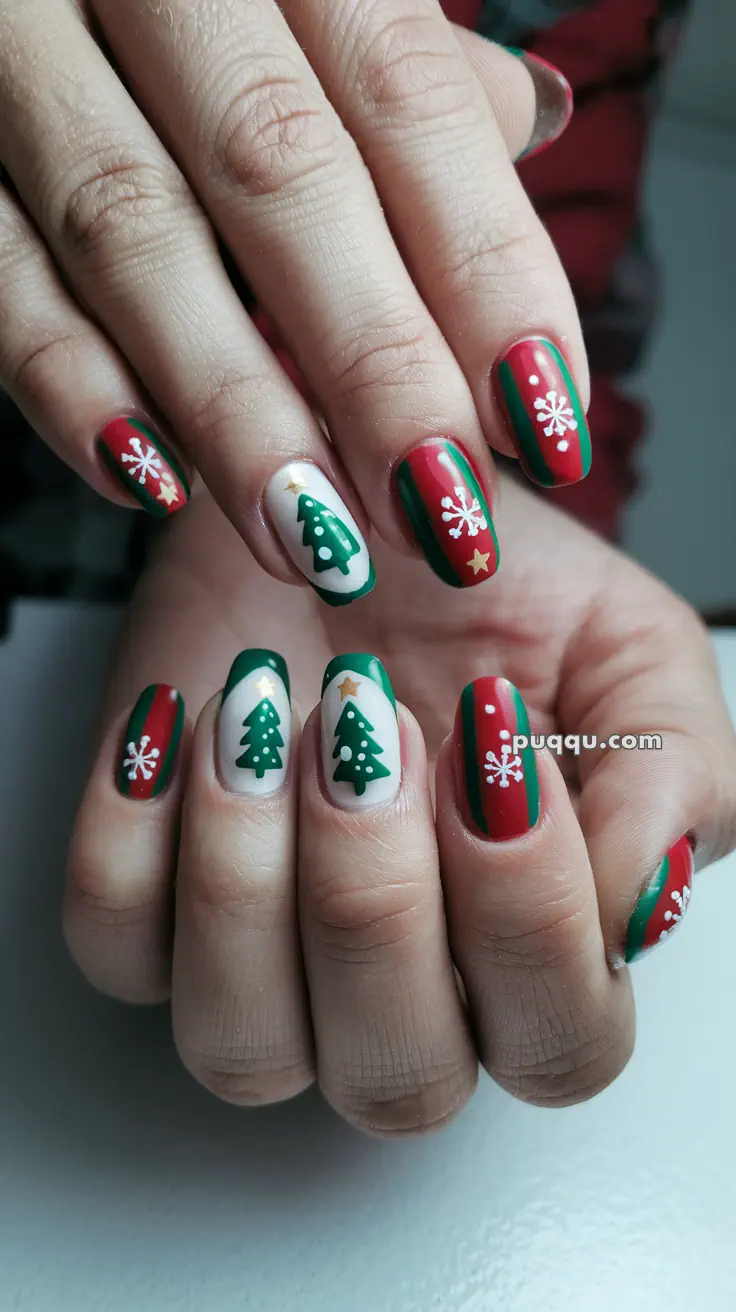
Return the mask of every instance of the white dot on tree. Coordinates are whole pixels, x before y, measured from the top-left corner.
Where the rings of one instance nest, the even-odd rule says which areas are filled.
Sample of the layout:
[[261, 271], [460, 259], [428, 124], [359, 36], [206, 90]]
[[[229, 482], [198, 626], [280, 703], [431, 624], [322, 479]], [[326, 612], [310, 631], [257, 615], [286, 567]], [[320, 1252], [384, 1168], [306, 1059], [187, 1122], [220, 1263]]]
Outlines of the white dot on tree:
[[367, 745], [367, 740], [365, 739], [363, 739], [360, 744], [361, 747], [366, 747]]
[[355, 714], [354, 710], [349, 710], [347, 714], [347, 718], [351, 719], [354, 718]]
[[324, 533], [324, 528], [320, 525], [316, 525], [314, 529], [315, 536], [322, 536]]
[[270, 752], [270, 750], [267, 745], [265, 748], [264, 746], [264, 754], [269, 754]]
[[358, 760], [361, 761], [365, 760], [365, 753], [359, 753], [358, 756]]
[[307, 507], [311, 508], [314, 504], [312, 500], [308, 500], [304, 503]]
[[341, 760], [346, 761], [351, 761], [353, 753], [351, 748], [347, 746], [342, 746], [340, 750], [340, 754]]
[[319, 557], [323, 560], [328, 560], [332, 558], [333, 553], [331, 549], [327, 547], [320, 547], [318, 553]]
[[260, 759], [260, 756], [254, 756], [253, 761], [254, 759], [254, 763], [258, 763]]
[[373, 773], [373, 767], [371, 766], [367, 766], [366, 769], [366, 773]]

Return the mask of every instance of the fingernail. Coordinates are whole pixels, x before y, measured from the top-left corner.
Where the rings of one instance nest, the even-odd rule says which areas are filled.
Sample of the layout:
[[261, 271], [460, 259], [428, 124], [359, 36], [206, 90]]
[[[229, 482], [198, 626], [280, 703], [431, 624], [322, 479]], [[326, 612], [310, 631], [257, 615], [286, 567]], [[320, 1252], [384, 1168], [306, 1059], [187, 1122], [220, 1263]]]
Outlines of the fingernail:
[[538, 777], [534, 749], [528, 746], [516, 753], [513, 748], [514, 735], [530, 735], [527, 712], [518, 690], [505, 678], [483, 677], [466, 686], [461, 696], [455, 724], [455, 740], [458, 774], [472, 819], [480, 831], [496, 841], [511, 839], [528, 832], [537, 822], [540, 810]]
[[346, 604], [369, 593], [375, 585], [375, 576], [369, 551], [356, 522], [337, 491], [318, 467], [310, 462], [291, 462], [271, 478], [266, 490], [266, 504], [274, 527], [293, 562], [323, 600], [333, 606]]
[[126, 728], [117, 776], [118, 791], [123, 795], [138, 800], [149, 800], [158, 796], [167, 788], [175, 769], [184, 722], [184, 703], [179, 691], [165, 684], [153, 684], [142, 693], [131, 715]]
[[459, 446], [449, 439], [437, 438], [420, 443], [402, 460], [397, 470], [397, 484], [402, 503], [417, 540], [431, 568], [445, 582], [456, 588], [471, 587], [494, 575], [499, 563], [498, 544], [486, 495], [479, 480]]
[[638, 902], [629, 924], [625, 948], [625, 962], [630, 963], [667, 938], [682, 921], [690, 901], [693, 870], [693, 851], [689, 839], [685, 836], [678, 840], [666, 855], [659, 868]]
[[136, 419], [128, 417], [119, 417], [107, 423], [98, 436], [96, 445], [100, 457], [108, 471], [121, 486], [136, 499], [144, 510], [155, 517], [166, 518], [182, 508], [189, 501], [190, 489], [184, 472], [156, 433]]
[[278, 791], [286, 776], [290, 743], [291, 713], [289, 676], [285, 660], [277, 653], [263, 649], [249, 649], [242, 652], [233, 663], [222, 697], [218, 720], [218, 764], [220, 776], [226, 788], [232, 793], [265, 796]]
[[323, 769], [326, 786], [333, 801], [345, 809], [365, 810], [387, 803], [395, 797], [401, 782], [401, 759], [399, 731], [394, 694], [386, 671], [378, 658], [367, 654], [351, 654], [334, 658], [327, 667], [323, 680], [321, 712]]
[[559, 348], [546, 338], [532, 337], [515, 343], [495, 364], [492, 383], [496, 401], [506, 421], [523, 469], [531, 480], [544, 487], [558, 487], [575, 483], [586, 477], [591, 467], [591, 446], [587, 421], [569, 368]]
[[517, 47], [505, 46], [508, 51], [523, 61], [534, 83], [536, 99], [535, 121], [531, 139], [519, 158], [525, 160], [543, 152], [561, 136], [570, 122], [574, 106], [572, 89], [569, 82], [557, 67], [540, 57]]

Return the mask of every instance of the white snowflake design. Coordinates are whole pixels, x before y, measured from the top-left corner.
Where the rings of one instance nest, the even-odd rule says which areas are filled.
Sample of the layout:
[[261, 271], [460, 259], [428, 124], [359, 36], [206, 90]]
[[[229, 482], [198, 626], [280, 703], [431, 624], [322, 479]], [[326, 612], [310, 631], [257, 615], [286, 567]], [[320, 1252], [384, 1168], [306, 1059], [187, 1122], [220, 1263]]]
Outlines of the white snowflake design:
[[509, 788], [511, 777], [517, 782], [522, 782], [524, 775], [521, 759], [518, 755], [511, 756], [511, 747], [505, 743], [501, 748], [501, 759], [492, 751], [487, 751], [485, 760], [486, 782], [491, 785], [498, 781], [500, 788]]
[[673, 931], [685, 915], [691, 896], [691, 888], [686, 884], [681, 891], [673, 890], [670, 895], [671, 900], [675, 903], [676, 910], [669, 909], [664, 912], [664, 920], [669, 922], [666, 928], [660, 932], [659, 937], [660, 941], [667, 938]]
[[128, 757], [123, 761], [123, 767], [127, 772], [127, 777], [130, 782], [137, 780], [139, 771], [145, 780], [149, 781], [153, 776], [159, 764], [160, 752], [158, 748], [152, 748], [149, 752], [150, 736], [144, 735], [141, 739], [139, 747], [134, 741], [127, 744]]
[[567, 396], [554, 390], [549, 390], [545, 397], [538, 396], [534, 402], [534, 407], [537, 411], [537, 423], [546, 424], [544, 432], [547, 437], [554, 435], [562, 436], [568, 430], [576, 430], [578, 426], [573, 410], [569, 405]]
[[457, 520], [456, 526], [449, 529], [449, 535], [455, 539], [460, 538], [466, 528], [469, 537], [476, 537], [480, 531], [487, 528], [487, 521], [481, 509], [477, 496], [469, 503], [465, 487], [455, 487], [454, 491], [458, 501], [457, 505], [450, 496], [443, 497], [441, 503], [443, 509], [442, 520], [449, 523]]
[[165, 477], [160, 457], [154, 446], [149, 444], [145, 450], [140, 438], [136, 436], [129, 437], [129, 443], [135, 454], [124, 453], [121, 458], [123, 463], [130, 466], [128, 471], [132, 477], [137, 478], [140, 485], [145, 485], [148, 476], [161, 480]]

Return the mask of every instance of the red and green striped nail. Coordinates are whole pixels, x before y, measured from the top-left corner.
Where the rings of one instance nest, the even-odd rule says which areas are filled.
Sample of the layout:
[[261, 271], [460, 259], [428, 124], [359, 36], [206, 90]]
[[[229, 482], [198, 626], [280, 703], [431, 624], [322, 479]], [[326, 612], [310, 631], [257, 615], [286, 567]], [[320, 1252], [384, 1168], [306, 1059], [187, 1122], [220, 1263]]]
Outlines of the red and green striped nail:
[[493, 389], [496, 401], [508, 425], [522, 468], [531, 480], [544, 487], [559, 487], [575, 483], [586, 477], [591, 467], [591, 446], [587, 420], [570, 370], [562, 353], [554, 343], [542, 337], [534, 337], [515, 343], [496, 364], [493, 373]]
[[117, 771], [117, 790], [124, 796], [138, 800], [150, 800], [160, 795], [170, 783], [175, 768], [183, 729], [185, 712], [183, 699], [177, 690], [165, 684], [153, 684], [142, 693], [128, 721]]
[[455, 728], [456, 762], [470, 814], [478, 829], [492, 839], [499, 841], [517, 837], [529, 831], [538, 821], [540, 809], [539, 788], [535, 752], [529, 745], [515, 751], [514, 736], [524, 735], [528, 744], [530, 735], [527, 712], [518, 690], [506, 679], [498, 677], [482, 677], [465, 687], [459, 703]]
[[625, 950], [625, 962], [630, 963], [667, 938], [681, 922], [690, 903], [693, 869], [693, 848], [688, 836], [683, 836], [667, 853], [655, 875], [639, 899], [628, 928]]
[[482, 582], [494, 574], [499, 565], [499, 550], [487, 497], [478, 477], [457, 444], [446, 438], [433, 438], [418, 445], [406, 456], [397, 469], [397, 485], [403, 506], [418, 542], [431, 568], [443, 581], [457, 588], [466, 588]]
[[154, 431], [134, 418], [125, 416], [110, 420], [97, 437], [97, 449], [101, 460], [112, 477], [150, 514], [159, 518], [167, 518], [182, 508], [189, 500], [190, 490], [185, 474], [171, 453]]

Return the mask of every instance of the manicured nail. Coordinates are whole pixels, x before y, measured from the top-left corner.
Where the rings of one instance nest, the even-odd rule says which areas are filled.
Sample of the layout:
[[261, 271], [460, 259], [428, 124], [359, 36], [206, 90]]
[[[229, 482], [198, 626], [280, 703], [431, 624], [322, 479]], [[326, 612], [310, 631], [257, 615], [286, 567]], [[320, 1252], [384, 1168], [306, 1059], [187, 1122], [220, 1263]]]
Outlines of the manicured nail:
[[270, 481], [266, 490], [266, 504], [275, 529], [293, 562], [323, 600], [333, 606], [343, 605], [369, 593], [375, 585], [375, 576], [369, 551], [356, 522], [337, 491], [318, 467], [310, 462], [293, 462], [282, 468]]
[[323, 766], [325, 782], [331, 798], [340, 806], [349, 809], [366, 810], [391, 801], [398, 791], [401, 781], [401, 757], [399, 731], [394, 694], [387, 674], [379, 659], [367, 654], [351, 654], [334, 658], [327, 667], [323, 680], [321, 714]]
[[149, 800], [161, 794], [170, 782], [175, 768], [184, 722], [184, 702], [179, 692], [166, 684], [155, 684], [147, 688], [139, 698], [127, 724], [117, 777], [117, 786], [120, 794], [138, 800]]
[[487, 836], [498, 841], [514, 838], [526, 833], [538, 822], [540, 808], [538, 778], [534, 749], [528, 746], [517, 753], [513, 748], [514, 735], [530, 735], [527, 713], [519, 692], [508, 680], [498, 677], [482, 677], [467, 685], [461, 696], [455, 724], [455, 742], [458, 773], [474, 824]]
[[420, 546], [431, 568], [445, 582], [456, 588], [470, 587], [494, 575], [499, 563], [498, 544], [487, 499], [481, 483], [460, 448], [449, 439], [437, 438], [420, 443], [406, 456], [397, 468], [397, 484], [404, 509]]
[[569, 368], [560, 350], [549, 339], [533, 337], [515, 343], [495, 364], [493, 374], [493, 389], [497, 403], [506, 421], [523, 469], [531, 480], [544, 487], [559, 487], [578, 482], [588, 474], [591, 464], [591, 447], [587, 421]]
[[218, 721], [218, 763], [220, 776], [227, 789], [233, 793], [263, 796], [276, 792], [282, 785], [287, 771], [290, 742], [291, 712], [289, 676], [285, 661], [279, 654], [265, 649], [250, 649], [241, 653], [233, 663], [222, 697]]
[[129, 417], [119, 417], [106, 424], [97, 438], [97, 448], [101, 459], [109, 472], [121, 486], [137, 500], [144, 510], [159, 518], [169, 517], [185, 505], [190, 497], [190, 488], [183, 470], [157, 434], [137, 420]]
[[667, 938], [682, 921], [690, 901], [693, 870], [693, 853], [691, 843], [687, 837], [682, 837], [668, 852], [658, 870], [639, 900], [629, 924], [625, 948], [625, 962], [630, 963]]
[[535, 121], [531, 139], [519, 158], [526, 160], [544, 151], [561, 136], [569, 124], [573, 111], [573, 93], [569, 82], [557, 67], [540, 57], [517, 47], [505, 46], [508, 51], [523, 61], [533, 80], [536, 97], [536, 108]]

